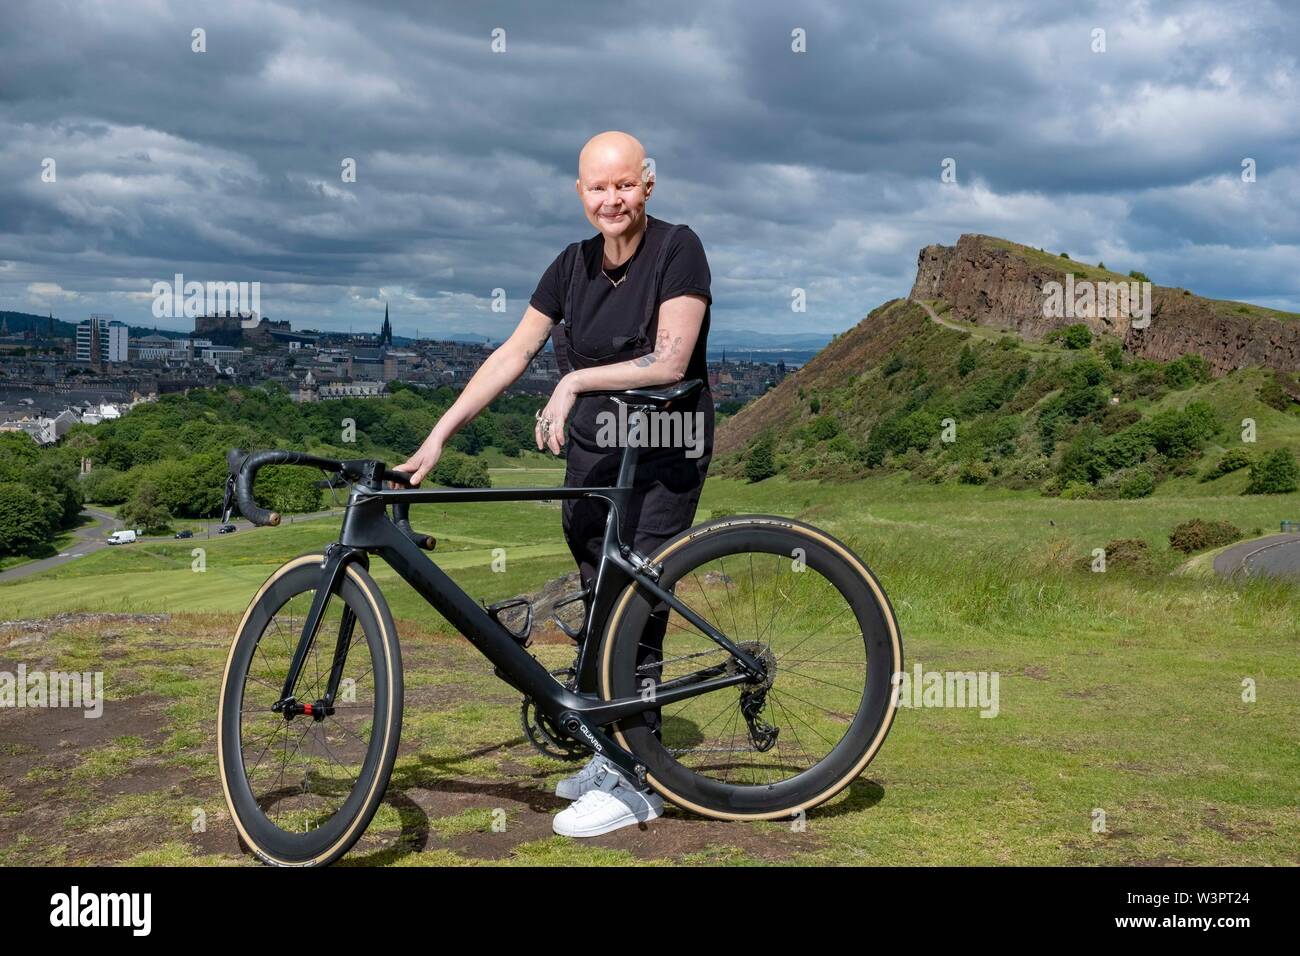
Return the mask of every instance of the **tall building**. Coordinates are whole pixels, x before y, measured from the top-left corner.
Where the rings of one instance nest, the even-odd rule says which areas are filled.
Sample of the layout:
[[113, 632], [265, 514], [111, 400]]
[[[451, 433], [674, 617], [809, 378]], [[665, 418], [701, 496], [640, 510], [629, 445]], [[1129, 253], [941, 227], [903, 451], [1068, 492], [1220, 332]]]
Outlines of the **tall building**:
[[385, 308], [385, 314], [379, 338], [378, 346], [382, 347], [392, 345], [392, 330], [389, 318], [389, 312], [387, 302]]
[[90, 318], [78, 323], [76, 339], [76, 361], [88, 363], [97, 369], [106, 363], [124, 363], [128, 361], [128, 326], [107, 314], [92, 314]]

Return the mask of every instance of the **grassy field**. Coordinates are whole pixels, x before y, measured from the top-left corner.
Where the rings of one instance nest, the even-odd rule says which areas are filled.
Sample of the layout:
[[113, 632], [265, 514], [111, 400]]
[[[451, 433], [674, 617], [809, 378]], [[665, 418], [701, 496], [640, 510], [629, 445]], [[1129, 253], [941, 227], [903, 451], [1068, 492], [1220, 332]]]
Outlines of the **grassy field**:
[[[663, 821], [580, 843], [551, 835], [549, 815], [562, 806], [550, 789], [569, 766], [534, 754], [520, 732], [516, 695], [492, 676], [490, 666], [384, 567], [375, 572], [399, 622], [407, 684], [403, 745], [385, 803], [365, 839], [344, 862], [412, 865], [498, 863], [1247, 864], [1299, 865], [1300, 687], [1299, 586], [1277, 582], [1233, 583], [1170, 573], [1185, 560], [1166, 543], [1171, 526], [1194, 516], [1226, 518], [1247, 531], [1300, 515], [1300, 496], [1204, 496], [1193, 486], [1139, 501], [1067, 501], [996, 489], [908, 482], [898, 476], [842, 486], [774, 479], [755, 485], [711, 479], [698, 518], [720, 511], [798, 515], [848, 542], [873, 568], [892, 598], [902, 626], [907, 668], [999, 673], [1000, 712], [990, 720], [969, 708], [903, 709], [881, 753], [852, 788], [808, 816], [806, 827], [705, 821], [671, 808]], [[205, 543], [206, 571], [192, 571], [191, 541], [106, 550], [0, 588], [0, 618], [36, 621], [0, 631], [0, 669], [104, 670], [107, 703], [99, 720], [59, 710], [0, 712], [0, 863], [102, 862], [248, 864], [238, 849], [215, 772], [213, 721], [221, 669], [238, 616], [261, 581], [282, 561], [332, 540], [338, 519], [244, 532]], [[572, 568], [554, 502], [416, 508], [413, 524], [439, 537], [437, 560], [472, 595], [489, 601], [529, 590]], [[1155, 571], [1089, 573], [1089, 553], [1114, 538], [1143, 538], [1154, 551]], [[492, 471], [497, 486], [557, 484], [560, 473], [532, 460], [524, 471]], [[548, 644], [533, 649], [554, 667], [567, 662], [568, 647]], [[505, 548], [506, 573], [490, 570], [496, 548]], [[1243, 702], [1245, 679], [1253, 682], [1257, 699]]]

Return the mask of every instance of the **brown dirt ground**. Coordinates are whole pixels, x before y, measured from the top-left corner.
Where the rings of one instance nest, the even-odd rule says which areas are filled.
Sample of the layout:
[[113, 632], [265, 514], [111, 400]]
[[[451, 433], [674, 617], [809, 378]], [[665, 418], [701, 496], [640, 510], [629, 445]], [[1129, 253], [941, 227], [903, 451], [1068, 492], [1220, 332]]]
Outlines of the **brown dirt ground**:
[[[195, 723], [203, 739], [193, 746], [166, 746], [178, 725], [167, 709], [195, 701], [149, 693], [116, 700], [106, 683], [108, 702], [100, 719], [87, 719], [79, 709], [0, 710], [0, 862], [114, 865], [169, 841], [188, 845], [196, 856], [216, 855], [210, 863], [250, 863], [231, 823], [216, 770], [214, 714]], [[399, 762], [384, 801], [401, 815], [401, 829], [370, 830], [344, 860], [353, 864], [383, 864], [429, 850], [450, 851], [469, 860], [507, 860], [521, 844], [552, 838], [551, 816], [565, 805], [551, 790], [561, 767], [556, 762], [541, 770], [531, 759], [534, 753], [520, 731], [464, 755], [496, 757], [500, 776], [461, 775], [408, 740], [399, 749]], [[109, 673], [127, 674], [168, 664], [150, 655], [192, 647], [195, 655], [184, 676], [216, 688], [237, 617], [224, 615], [136, 615], [82, 614], [0, 624], [0, 670], [13, 672], [20, 660], [31, 670], [56, 668], [64, 637], [99, 638]], [[819, 848], [819, 837], [775, 824], [750, 825], [702, 819], [670, 807], [662, 819], [583, 842], [624, 852], [641, 861], [673, 861], [689, 854], [740, 853], [754, 860], [778, 861]], [[471, 701], [518, 711], [518, 697], [503, 683], [486, 696], [476, 686], [486, 665], [461, 639], [399, 621], [406, 675], [463, 669], [466, 682], [407, 686], [406, 714], [450, 711]], [[443, 835], [430, 821], [498, 807], [508, 813], [505, 832], [477, 831]], [[77, 774], [83, 762], [123, 738], [137, 738], [130, 760], [110, 773]], [[194, 807], [208, 814], [206, 832], [190, 832]], [[557, 633], [543, 635], [541, 644], [568, 639]]]

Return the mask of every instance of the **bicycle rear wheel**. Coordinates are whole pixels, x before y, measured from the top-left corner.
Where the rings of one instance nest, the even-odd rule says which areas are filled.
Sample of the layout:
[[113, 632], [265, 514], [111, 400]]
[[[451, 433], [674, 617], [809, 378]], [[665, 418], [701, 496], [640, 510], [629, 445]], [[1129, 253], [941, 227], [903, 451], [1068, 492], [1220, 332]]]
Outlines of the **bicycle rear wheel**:
[[[223, 681], [218, 718], [218, 754], [223, 786], [232, 818], [243, 842], [264, 862], [275, 865], [324, 865], [339, 859], [361, 837], [382, 800], [391, 773], [400, 734], [403, 693], [401, 659], [391, 615], [375, 583], [363, 568], [350, 563], [336, 594], [331, 595], [321, 625], [291, 694], [299, 703], [314, 704], [315, 714], [300, 714], [288, 719], [271, 708], [280, 699], [292, 656], [321, 577], [322, 554], [310, 554], [292, 560], [272, 574], [251, 603], [233, 641]], [[332, 713], [322, 713], [317, 703], [325, 694], [340, 632], [349, 647]]]
[[[719, 819], [772, 819], [786, 817], [830, 799], [857, 778], [881, 746], [893, 719], [892, 678], [902, 667], [902, 643], [889, 599], [864, 563], [846, 546], [821, 530], [790, 519], [766, 516], [727, 517], [693, 528], [665, 544], [650, 560], [663, 566], [659, 582], [708, 623], [763, 663], [768, 672], [762, 682], [738, 684], [662, 706], [658, 737], [654, 713], [636, 715], [614, 725], [615, 737], [647, 766], [650, 785], [679, 806]], [[634, 696], [669, 685], [739, 672], [735, 658], [678, 613], [661, 614], [659, 628], [650, 627], [651, 600], [633, 583], [618, 597], [608, 621], [600, 659], [600, 692], [607, 699]], [[662, 648], [642, 639], [663, 632]]]

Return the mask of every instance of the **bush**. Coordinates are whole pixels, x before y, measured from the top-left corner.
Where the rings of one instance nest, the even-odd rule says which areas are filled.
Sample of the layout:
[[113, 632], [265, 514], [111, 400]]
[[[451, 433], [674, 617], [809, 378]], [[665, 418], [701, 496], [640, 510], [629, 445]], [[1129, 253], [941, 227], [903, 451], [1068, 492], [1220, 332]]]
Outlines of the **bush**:
[[1160, 453], [1171, 459], [1185, 458], [1199, 452], [1205, 440], [1215, 433], [1218, 423], [1213, 407], [1204, 402], [1193, 402], [1181, 410], [1167, 410], [1157, 414], [1149, 421], [1154, 445]]
[[1059, 495], [1060, 498], [1070, 500], [1088, 498], [1092, 492], [1091, 486], [1083, 482], [1071, 481], [1062, 488]]
[[1187, 554], [1219, 547], [1232, 543], [1242, 537], [1242, 531], [1229, 522], [1196, 518], [1175, 526], [1169, 536], [1170, 544], [1174, 549]]
[[1235, 448], [1227, 451], [1214, 466], [1209, 469], [1201, 478], [1201, 482], [1210, 481], [1222, 476], [1252, 465], [1253, 457], [1244, 449]]
[[986, 484], [992, 476], [991, 468], [985, 463], [978, 461], [968, 461], [963, 465], [959, 474], [959, 481], [964, 484], [981, 485]]
[[1050, 462], [1045, 456], [1039, 455], [1025, 460], [1015, 471], [1024, 481], [1034, 483], [1040, 482], [1050, 475]]
[[1142, 468], [1126, 481], [1121, 484], [1119, 492], [1121, 498], [1128, 499], [1137, 499], [1151, 495], [1155, 487], [1155, 481], [1152, 473]]
[[1132, 406], [1116, 404], [1108, 406], [1102, 416], [1100, 426], [1103, 435], [1113, 435], [1140, 421], [1142, 417], [1141, 412]]
[[1250, 465], [1250, 481], [1245, 491], [1246, 494], [1283, 494], [1293, 492], [1300, 489], [1300, 470], [1293, 452], [1283, 447], [1267, 454]]
[[1130, 278], [1134, 279], [1140, 282], [1149, 282], [1151, 281], [1146, 274], [1137, 270], [1133, 270], [1128, 273]]
[[821, 415], [811, 421], [808, 426], [807, 431], [808, 437], [813, 441], [824, 441], [835, 437], [840, 431], [840, 426], [837, 420], [829, 415]]
[[1197, 354], [1187, 354], [1174, 361], [1167, 364], [1163, 371], [1163, 378], [1166, 385], [1175, 390], [1179, 390], [1187, 388], [1194, 384], [1208, 382], [1211, 377], [1211, 372], [1207, 361], [1201, 356]]
[[[1149, 544], [1143, 539], [1113, 539], [1104, 546], [1106, 570], [1114, 568], [1143, 572], [1150, 572], [1155, 568]], [[1091, 570], [1093, 557], [1089, 555], [1085, 560], [1085, 565]]]
[[964, 378], [977, 367], [978, 363], [975, 353], [968, 345], [963, 345], [958, 361], [957, 369], [959, 376]]
[[1266, 382], [1257, 389], [1257, 396], [1261, 402], [1279, 411], [1287, 411], [1292, 403], [1292, 399], [1279, 381], [1275, 378]]
[[486, 463], [482, 458], [467, 456], [448, 449], [439, 460], [430, 477], [435, 483], [451, 487], [473, 488], [490, 487], [491, 483], [487, 470]]
[[1086, 324], [1078, 323], [1065, 327], [1060, 338], [1067, 349], [1075, 350], [1088, 349], [1092, 343], [1092, 333]]

